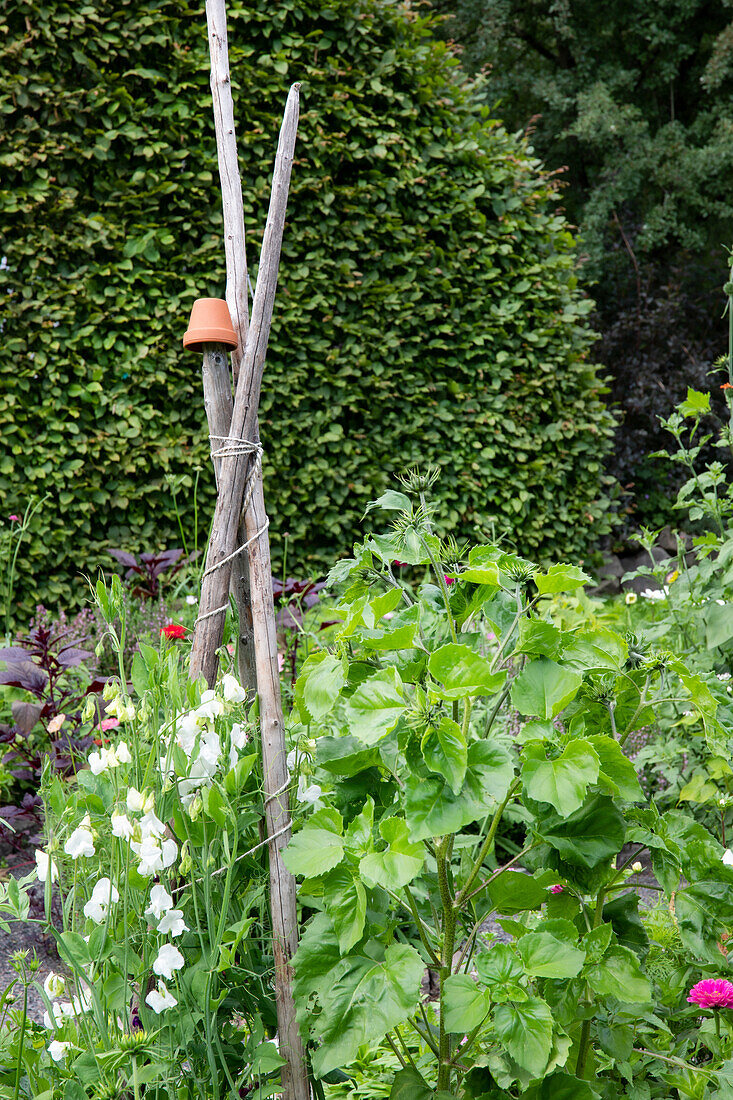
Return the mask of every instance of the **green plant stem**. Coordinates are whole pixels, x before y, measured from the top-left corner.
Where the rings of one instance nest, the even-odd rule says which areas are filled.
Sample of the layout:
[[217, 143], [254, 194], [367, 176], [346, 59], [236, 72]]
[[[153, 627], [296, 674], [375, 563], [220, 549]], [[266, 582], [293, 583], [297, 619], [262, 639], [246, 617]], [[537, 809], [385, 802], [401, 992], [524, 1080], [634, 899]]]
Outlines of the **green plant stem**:
[[419, 1072], [409, 1049], [402, 1036], [398, 1025], [395, 1025], [394, 1030], [406, 1057], [413, 1069], [418, 1073]]
[[[591, 1018], [587, 1017], [583, 1020], [579, 1042], [578, 1054], [576, 1064], [576, 1075], [580, 1080], [584, 1079], [590, 1044]], [[595, 911], [591, 930], [599, 927], [602, 922], [603, 905], [606, 891], [602, 888], [597, 895]], [[589, 987], [586, 982], [586, 1005], [588, 1002]]]
[[135, 1054], [132, 1054], [131, 1058], [132, 1064], [133, 1086], [135, 1100], [140, 1100], [140, 1091], [138, 1077], [138, 1073], [137, 1058]]
[[389, 1032], [387, 1032], [385, 1037], [390, 1046], [397, 1057], [403, 1069], [407, 1067], [403, 1057], [400, 1051], [394, 1042]]
[[687, 1070], [694, 1073], [700, 1073], [710, 1078], [715, 1077], [713, 1073], [698, 1065], [693, 1065], [681, 1059], [676, 1058], [642, 1048], [632, 1048], [633, 1052], [660, 1060]]
[[651, 674], [648, 674], [641, 692], [638, 705], [623, 734], [619, 740], [619, 746], [623, 746], [630, 735], [633, 731], [634, 723], [646, 704], [646, 696], [651, 680]]
[[455, 900], [454, 906], [455, 910], [459, 909], [465, 901], [470, 889], [479, 873], [492, 844], [503, 813], [522, 781], [517, 778], [510, 788], [505, 798], [495, 812], [489, 830], [467, 879], [463, 887]]
[[27, 1016], [28, 990], [27, 979], [24, 974], [24, 990], [21, 1026], [18, 1041], [18, 1050], [13, 1100], [18, 1100], [20, 1088], [22, 1062]]
[[439, 890], [443, 909], [443, 940], [441, 957], [440, 982], [439, 1064], [437, 1089], [448, 1089], [450, 1085], [451, 1069], [451, 1043], [450, 1034], [445, 1030], [443, 1000], [445, 982], [452, 972], [452, 963], [455, 946], [456, 921], [457, 911], [450, 889], [448, 877], [448, 853], [450, 849], [450, 838], [446, 837], [437, 847], [437, 863]]
[[487, 720], [484, 731], [484, 737], [488, 736], [499, 712], [502, 706], [509, 695], [511, 690], [511, 680], [505, 686], [498, 698]]
[[428, 940], [424, 928], [424, 923], [419, 914], [415, 900], [409, 886], [405, 886], [404, 889], [408, 900], [408, 904], [419, 933], [420, 939], [428, 954], [430, 960], [435, 966], [440, 966], [440, 960]]
[[424, 537], [421, 541], [434, 571], [442, 594], [447, 616], [452, 642], [457, 643], [457, 634], [454, 620], [450, 605], [450, 597], [442, 567]]

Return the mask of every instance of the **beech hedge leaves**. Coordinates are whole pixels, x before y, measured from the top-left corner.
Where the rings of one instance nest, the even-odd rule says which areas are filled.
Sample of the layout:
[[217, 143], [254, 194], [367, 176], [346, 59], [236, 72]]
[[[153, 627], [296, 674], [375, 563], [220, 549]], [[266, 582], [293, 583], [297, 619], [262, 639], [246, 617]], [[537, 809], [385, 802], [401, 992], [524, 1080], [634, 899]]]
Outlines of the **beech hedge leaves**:
[[[261, 415], [267, 490], [276, 563], [289, 534], [288, 562], [315, 572], [352, 541], [367, 501], [387, 487], [393, 471], [416, 461], [444, 467], [439, 499], [442, 519], [458, 532], [511, 531], [529, 553], [582, 551], [609, 523], [602, 467], [613, 423], [602, 402], [603, 386], [588, 358], [592, 337], [586, 320], [591, 304], [576, 286], [573, 237], [556, 206], [555, 186], [519, 138], [506, 133], [460, 84], [455, 58], [432, 37], [429, 18], [376, 0], [255, 6], [235, 0], [229, 6], [231, 59], [252, 281], [256, 275], [276, 139], [288, 84], [302, 80], [302, 115]], [[9, 0], [0, 16], [0, 211], [0, 311], [0, 488], [7, 512], [20, 512], [31, 493], [52, 496], [21, 561], [20, 596], [50, 602], [86, 594], [77, 574], [105, 562], [105, 546], [160, 547], [179, 538], [167, 476], [179, 478], [185, 522], [192, 531], [194, 469], [202, 466], [198, 538], [204, 538], [213, 498], [198, 359], [179, 344], [194, 297], [224, 294], [224, 255], [203, 10], [185, 0], [72, 3], [54, 0], [32, 7]]]

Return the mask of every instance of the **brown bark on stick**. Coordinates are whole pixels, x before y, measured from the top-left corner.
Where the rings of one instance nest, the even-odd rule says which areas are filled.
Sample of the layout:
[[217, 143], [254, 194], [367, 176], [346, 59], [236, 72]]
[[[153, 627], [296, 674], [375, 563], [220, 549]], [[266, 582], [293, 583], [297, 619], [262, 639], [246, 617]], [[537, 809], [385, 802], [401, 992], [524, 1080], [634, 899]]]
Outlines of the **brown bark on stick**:
[[261, 475], [255, 482], [250, 506], [245, 513], [247, 537], [253, 539], [249, 549], [250, 576], [252, 584], [256, 666], [259, 701], [267, 834], [276, 838], [269, 844], [269, 862], [276, 1001], [280, 1050], [288, 1064], [282, 1069], [283, 1097], [289, 1100], [309, 1100], [310, 1088], [302, 1042], [297, 1022], [292, 992], [292, 957], [298, 945], [297, 907], [295, 880], [282, 863], [282, 850], [290, 840], [290, 831], [282, 832], [290, 823], [287, 787], [287, 771], [276, 630], [273, 606], [272, 579], [269, 540], [266, 531], [258, 536], [267, 520]]
[[[241, 181], [239, 171], [229, 64], [225, 0], [209, 0], [206, 6], [211, 69], [210, 78], [222, 201], [227, 280], [225, 295], [239, 344], [232, 354], [232, 375], [236, 387], [249, 325], [247, 259]], [[238, 637], [237, 654], [239, 678], [244, 688], [253, 694], [256, 684], [248, 559], [244, 554], [234, 560], [230, 582], [230, 590], [238, 612]], [[225, 436], [229, 433], [233, 403], [228, 367], [225, 373], [217, 362], [217, 378], [213, 378], [204, 363], [204, 386], [210, 435]], [[243, 516], [239, 532], [239, 545], [245, 541]], [[213, 431], [209, 405], [219, 427]], [[206, 392], [208, 381], [211, 388], [208, 403]], [[215, 439], [213, 450], [224, 441]]]
[[[282, 863], [281, 851], [290, 837], [285, 745], [272, 588], [270, 551], [259, 454], [252, 456], [235, 455], [217, 460], [218, 497], [202, 588], [200, 608], [191, 657], [191, 676], [204, 675], [211, 687], [217, 675], [217, 651], [221, 643], [230, 578], [240, 572], [249, 578], [257, 688], [259, 695], [266, 825], [270, 837], [269, 856], [276, 1002], [280, 1048], [286, 1063], [282, 1070], [283, 1100], [310, 1100], [308, 1072], [293, 1003], [291, 958], [297, 947], [298, 932], [295, 882]], [[225, 416], [226, 395], [221, 363], [208, 348], [205, 357], [205, 385], [216, 408], [216, 430], [209, 415], [210, 434], [259, 443], [257, 414], [265, 357], [272, 316], [299, 109], [299, 85], [293, 85], [288, 97], [277, 150], [269, 212], [263, 242], [251, 326], [247, 329], [247, 289], [244, 226], [229, 75], [225, 0], [206, 0], [211, 58], [211, 77], [224, 214], [227, 267], [227, 302], [241, 341], [233, 359], [236, 394], [229, 424]], [[244, 531], [237, 526], [246, 488]], [[248, 541], [247, 555], [234, 553]], [[243, 684], [248, 685], [239, 665]]]
[[[251, 319], [236, 391], [230, 433], [232, 439], [258, 443], [257, 411], [274, 303], [288, 192], [297, 128], [300, 84], [294, 84], [290, 89], [278, 143], [269, 211], [264, 235]], [[198, 622], [194, 634], [191, 658], [191, 676], [203, 675], [210, 686], [215, 683], [218, 662], [217, 651], [221, 644], [227, 604], [232, 559], [237, 549], [237, 531], [240, 510], [249, 471], [257, 466], [251, 456], [240, 454], [222, 458], [219, 491], [203, 579]]]
[[[213, 452], [222, 447], [230, 429], [233, 405], [230, 374], [226, 350], [221, 344], [204, 345], [202, 377], [205, 407]], [[253, 695], [256, 690], [256, 676], [248, 557], [245, 552], [234, 559], [230, 585], [230, 589], [238, 614], [238, 638], [237, 653], [239, 677], [243, 687]], [[240, 545], [246, 541], [244, 519], [242, 515], [238, 538]], [[214, 459], [214, 468], [217, 487], [219, 483], [221, 459]]]

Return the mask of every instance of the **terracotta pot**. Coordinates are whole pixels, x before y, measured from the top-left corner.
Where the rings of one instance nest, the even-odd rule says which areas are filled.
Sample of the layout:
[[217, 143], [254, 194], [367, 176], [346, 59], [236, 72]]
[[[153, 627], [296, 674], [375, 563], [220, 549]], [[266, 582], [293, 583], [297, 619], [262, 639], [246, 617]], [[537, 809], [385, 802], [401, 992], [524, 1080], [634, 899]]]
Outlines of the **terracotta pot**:
[[226, 301], [222, 299], [208, 298], [194, 300], [188, 328], [183, 338], [183, 347], [202, 352], [204, 343], [218, 343], [233, 349], [237, 347], [237, 339]]

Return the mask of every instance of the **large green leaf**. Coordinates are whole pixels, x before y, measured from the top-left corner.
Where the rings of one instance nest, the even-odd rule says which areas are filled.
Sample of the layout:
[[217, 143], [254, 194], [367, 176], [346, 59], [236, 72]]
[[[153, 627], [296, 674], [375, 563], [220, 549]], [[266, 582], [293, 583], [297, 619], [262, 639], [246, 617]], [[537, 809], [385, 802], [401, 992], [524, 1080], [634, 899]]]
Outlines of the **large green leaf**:
[[455, 794], [459, 792], [465, 779], [468, 756], [468, 748], [461, 727], [451, 719], [443, 714], [436, 724], [429, 726], [421, 742], [421, 746], [425, 763], [432, 772], [436, 772], [446, 780]]
[[330, 980], [330, 976], [341, 958], [338, 941], [331, 919], [324, 913], [317, 913], [301, 934], [297, 950], [293, 958], [293, 963], [295, 974], [293, 987], [296, 1001], [296, 1006], [299, 1022], [307, 1019], [311, 995], [318, 994]]
[[590, 986], [598, 995], [611, 996], [624, 1003], [649, 1003], [652, 999], [652, 985], [641, 970], [637, 957], [630, 949], [617, 945], [612, 945], [600, 961], [587, 968], [585, 975]]
[[601, 1095], [591, 1084], [565, 1072], [560, 1071], [551, 1074], [522, 1094], [524, 1100], [596, 1100]]
[[409, 1066], [396, 1073], [389, 1096], [389, 1100], [456, 1100], [455, 1095], [444, 1090], [434, 1090], [414, 1068]]
[[368, 885], [381, 886], [392, 891], [400, 889], [411, 882], [421, 871], [425, 859], [424, 846], [420, 843], [413, 843], [409, 840], [407, 824], [404, 819], [394, 817], [383, 820], [380, 824], [380, 833], [389, 846], [384, 850], [366, 855], [360, 862], [360, 871]]
[[733, 637], [733, 605], [729, 604], [720, 605], [712, 602], [705, 610], [704, 617], [706, 632], [706, 643], [708, 650], [723, 645]]
[[392, 730], [404, 711], [405, 705], [402, 681], [396, 669], [392, 666], [375, 673], [362, 682], [356, 689], [348, 701], [346, 707], [346, 715], [350, 732], [366, 745], [374, 745]]
[[319, 766], [336, 775], [350, 776], [378, 763], [379, 759], [379, 750], [375, 748], [368, 748], [359, 740], [352, 735], [348, 734], [340, 737], [322, 736], [317, 739], [316, 761]]
[[444, 685], [439, 694], [446, 699], [454, 699], [495, 694], [503, 685], [506, 679], [506, 671], [491, 672], [491, 662], [465, 645], [456, 643], [449, 643], [432, 652], [428, 662], [428, 668], [432, 676]]
[[340, 863], [344, 854], [341, 816], [332, 808], [324, 808], [313, 814], [304, 827], [297, 832], [283, 851], [283, 860], [288, 870], [293, 874], [311, 878], [330, 870]]
[[583, 804], [589, 784], [597, 781], [599, 770], [599, 758], [588, 740], [578, 738], [569, 742], [558, 757], [547, 759], [545, 744], [532, 740], [526, 744], [522, 753], [524, 759], [522, 774], [524, 788], [529, 797], [537, 801], [550, 803], [564, 818], [574, 812]]
[[535, 931], [522, 936], [518, 941], [517, 948], [527, 973], [534, 977], [559, 978], [569, 978], [577, 976], [583, 966], [585, 959], [585, 951], [564, 940], [560, 939], [545, 931]]
[[612, 793], [623, 799], [630, 801], [638, 801], [644, 798], [633, 763], [625, 756], [617, 741], [607, 735], [590, 735], [587, 740], [596, 752], [600, 763], [599, 781], [611, 789]]
[[551, 660], [545, 658], [531, 661], [513, 682], [511, 693], [512, 703], [522, 714], [547, 719], [555, 718], [575, 696], [582, 682], [582, 677], [578, 672], [564, 667]]
[[487, 890], [493, 908], [498, 912], [504, 914], [513, 914], [523, 911], [539, 908], [547, 899], [547, 886], [536, 882], [533, 877], [522, 872], [506, 870], [491, 882]]
[[675, 895], [675, 913], [681, 936], [687, 947], [699, 957], [719, 966], [721, 955], [717, 945], [723, 932], [728, 932], [733, 925], [733, 887], [726, 881], [700, 881], [689, 885]]
[[303, 666], [296, 685], [296, 700], [299, 704], [301, 719], [305, 722], [322, 718], [331, 710], [346, 681], [342, 662], [332, 654], [316, 653], [309, 656]]
[[624, 820], [620, 812], [608, 796], [594, 796], [573, 814], [566, 818], [548, 814], [538, 825], [539, 833], [562, 857], [566, 862], [591, 869], [618, 853], [623, 845], [625, 834]]
[[532, 997], [521, 1003], [510, 1002], [496, 1006], [493, 1015], [493, 1021], [496, 1033], [508, 1052], [521, 1068], [533, 1076], [540, 1076], [546, 1068], [552, 1048], [553, 1023], [551, 1011], [547, 1003], [537, 997]]
[[566, 564], [557, 564], [552, 566], [544, 573], [535, 574], [533, 579], [541, 595], [548, 595], [572, 591], [585, 584], [590, 583], [592, 579], [578, 567]]
[[342, 954], [347, 952], [361, 939], [364, 929], [366, 910], [366, 893], [362, 883], [347, 866], [341, 864], [327, 874], [323, 880], [323, 894], [325, 909], [332, 920]]
[[513, 764], [507, 750], [495, 743], [482, 741], [472, 743], [468, 750], [468, 764], [466, 778], [460, 792], [456, 795], [445, 780], [432, 776], [425, 778], [412, 774], [406, 778], [405, 812], [411, 839], [415, 841], [458, 831], [464, 826], [485, 816], [497, 801], [505, 797], [514, 776]]
[[328, 982], [320, 988], [321, 1015], [312, 1020], [311, 1030], [313, 1037], [322, 1043], [313, 1051], [312, 1062], [317, 1077], [353, 1061], [360, 1045], [379, 1039], [417, 1010], [425, 964], [413, 948], [402, 944], [394, 944], [386, 949], [383, 961], [361, 956], [347, 957], [332, 969]]
[[475, 981], [468, 974], [457, 974], [449, 977], [443, 982], [443, 1017], [445, 1028], [449, 1032], [463, 1034], [469, 1032], [481, 1023], [490, 1010], [490, 998], [488, 992], [479, 988]]

